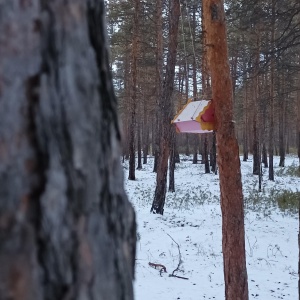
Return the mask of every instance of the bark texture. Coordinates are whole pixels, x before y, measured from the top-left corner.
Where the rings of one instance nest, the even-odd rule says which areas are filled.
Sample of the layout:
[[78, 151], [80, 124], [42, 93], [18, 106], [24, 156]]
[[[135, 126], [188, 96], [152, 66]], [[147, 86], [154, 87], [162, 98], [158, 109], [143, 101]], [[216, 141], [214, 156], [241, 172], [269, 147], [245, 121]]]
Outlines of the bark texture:
[[225, 18], [223, 1], [217, 0], [204, 0], [204, 20], [207, 33], [208, 51], [209, 64], [212, 78], [212, 92], [217, 122], [217, 130], [216, 134], [219, 172], [220, 176], [221, 203], [222, 213], [222, 228], [223, 238], [222, 242], [224, 263], [225, 289], [225, 295], [228, 300], [248, 300], [248, 290], [247, 275], [245, 253], [244, 228], [244, 220], [243, 199], [240, 166], [239, 151], [235, 133], [233, 117], [233, 105], [232, 86], [228, 58], [228, 52], [227, 48]]
[[0, 299], [24, 300], [47, 299], [105, 299], [109, 300], [133, 299], [132, 284], [135, 254], [135, 223], [134, 212], [126, 197], [123, 186], [123, 177], [120, 162], [120, 135], [117, 112], [117, 104], [109, 71], [104, 8], [104, 1], [84, 0], [61, 1], [57, 0], [49, 1], [35, 0], [25, 1], [9, 0], [0, 3], [0, 183]]

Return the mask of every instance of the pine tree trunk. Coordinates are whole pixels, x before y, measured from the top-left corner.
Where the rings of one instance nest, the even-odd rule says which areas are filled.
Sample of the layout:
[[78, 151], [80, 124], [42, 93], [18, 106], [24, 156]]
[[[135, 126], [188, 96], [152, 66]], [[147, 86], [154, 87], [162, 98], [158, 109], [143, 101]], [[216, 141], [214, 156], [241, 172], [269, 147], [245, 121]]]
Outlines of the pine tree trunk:
[[248, 288], [246, 264], [245, 247], [244, 215], [242, 185], [238, 144], [235, 135], [235, 131], [233, 119], [233, 102], [232, 87], [227, 48], [225, 17], [223, 1], [219, 0], [203, 0], [204, 20], [207, 33], [208, 51], [209, 64], [211, 73], [213, 100], [215, 104], [218, 163], [219, 168], [221, 197], [222, 219], [222, 230], [223, 236], [222, 243], [224, 263], [225, 291], [226, 300], [248, 300]]
[[274, 49], [275, 31], [275, 0], [272, 0], [272, 17], [271, 38], [271, 53], [270, 74], [270, 90], [269, 111], [269, 143], [268, 147], [269, 157], [269, 180], [274, 181], [274, 86], [275, 64]]
[[189, 140], [189, 134], [185, 134], [185, 140], [186, 138], [185, 147], [185, 155], [188, 156], [190, 155], [190, 151], [189, 142], [190, 138]]
[[265, 168], [268, 168], [268, 159], [266, 146], [265, 141], [262, 146], [262, 163], [263, 163]]
[[156, 51], [156, 118], [154, 142], [154, 165], [153, 172], [157, 172], [158, 167], [158, 163], [160, 155], [160, 149], [159, 142], [160, 144], [161, 121], [161, 111], [159, 106], [161, 99], [162, 95], [163, 75], [163, 35], [162, 31], [163, 29], [162, 12], [163, 14], [162, 0], [156, 0], [156, 38], [157, 42]]
[[245, 78], [246, 83], [245, 84], [245, 100], [243, 106], [243, 114], [244, 118], [243, 127], [243, 161], [247, 161], [248, 159], [248, 88], [248, 84]]
[[135, 180], [135, 159], [136, 127], [137, 99], [137, 65], [139, 50], [139, 20], [140, 0], [134, 0], [134, 12], [133, 31], [132, 42], [131, 65], [131, 84], [130, 107], [130, 125], [129, 148], [129, 173], [128, 180]]
[[[297, 148], [299, 163], [299, 173], [300, 171], [300, 90], [298, 90], [297, 93], [297, 113], [298, 111], [297, 118], [298, 118], [297, 123], [297, 135], [298, 139], [297, 141], [298, 143]], [[300, 73], [299, 71], [298, 78], [298, 83], [300, 87]], [[300, 64], [300, 57], [299, 59], [299, 66]], [[300, 300], [300, 298], [298, 299]]]
[[[285, 103], [284, 96], [281, 96], [281, 98], [279, 102], [279, 154], [280, 158], [279, 165], [280, 167], [284, 167], [285, 165], [285, 125]], [[282, 79], [283, 83], [282, 84], [284, 90], [285, 81], [286, 80]], [[283, 90], [282, 95], [284, 95], [285, 94]]]
[[175, 163], [180, 163], [180, 157], [179, 153], [177, 149], [177, 138], [175, 141]]
[[208, 156], [208, 139], [207, 134], [204, 134], [204, 138], [203, 153], [204, 158], [205, 172], [206, 174], [210, 173], [210, 168]]
[[117, 105], [109, 70], [105, 24], [104, 1], [83, 0], [63, 1], [22, 1], [10, 0], [1, 3], [0, 33], [1, 48], [0, 65], [1, 91], [0, 120], [0, 179], [0, 267], [0, 299], [27, 300], [88, 299], [133, 300], [132, 284], [135, 258], [135, 229], [134, 212], [126, 197], [123, 185], [123, 173], [120, 164], [120, 132], [117, 113]]
[[[192, 72], [193, 82], [193, 96], [194, 102], [197, 98], [197, 66], [195, 53], [194, 52], [193, 61], [193, 68]], [[193, 137], [193, 164], [197, 164], [198, 162], [198, 152], [199, 142], [199, 138], [198, 134], [194, 134]], [[192, 44], [195, 45], [196, 41], [195, 43], [196, 32], [195, 32], [197, 24], [196, 23], [196, 8], [194, 5], [193, 10], [193, 23], [192, 21], [193, 27], [193, 39]]]
[[298, 256], [298, 299], [300, 299], [300, 196], [298, 200], [299, 201], [298, 212], [298, 223], [299, 221], [298, 226], [298, 253], [299, 251]]
[[153, 127], [154, 129], [153, 145], [154, 155], [154, 159], [153, 172], [157, 172], [158, 162], [160, 154], [159, 151], [159, 141], [160, 123], [160, 115], [158, 111], [156, 113], [156, 121]]
[[259, 83], [260, 79], [259, 72], [260, 50], [261, 46], [260, 28], [261, 24], [257, 24], [257, 31], [256, 52], [254, 81], [253, 96], [253, 174], [261, 176], [260, 175], [261, 154], [260, 153], [260, 127], [258, 115], [259, 108], [258, 110], [259, 92]]
[[196, 133], [194, 136], [193, 134], [193, 164], [197, 164], [198, 162], [198, 155], [199, 141], [199, 137]]
[[175, 192], [175, 148], [176, 130], [174, 126], [171, 130], [170, 150], [169, 171], [169, 192]]
[[[149, 152], [149, 146], [150, 148], [149, 142], [150, 144], [149, 133], [149, 127], [147, 111], [145, 108], [144, 114], [143, 137], [143, 164], [147, 164], [147, 160]], [[145, 106], [146, 108], [146, 105]]]
[[179, 0], [174, 1], [170, 1], [169, 31], [169, 40], [166, 72], [162, 94], [159, 107], [161, 112], [161, 125], [162, 123], [160, 138], [160, 153], [157, 171], [155, 194], [151, 209], [151, 212], [159, 214], [163, 214], [166, 194], [168, 159], [170, 152], [170, 135], [172, 127], [171, 122], [173, 116], [172, 113], [172, 96], [174, 87], [175, 69], [177, 51], [178, 29], [180, 10], [180, 4]]
[[137, 123], [138, 127], [137, 125], [137, 153], [138, 157], [137, 162], [137, 170], [141, 170], [142, 168], [142, 143], [141, 132], [140, 119]]
[[[124, 82], [124, 91], [125, 105], [122, 123], [123, 125], [123, 136], [122, 141], [123, 155], [124, 159], [128, 160], [129, 159], [129, 155], [130, 125], [130, 109], [129, 111], [130, 105], [130, 92], [131, 88], [130, 81], [130, 76], [126, 76]], [[124, 73], [129, 75], [130, 71], [130, 53], [129, 49], [127, 49], [124, 64]]]
[[[210, 79], [208, 61], [207, 39], [207, 30], [205, 27], [205, 22], [202, 22], [202, 27], [203, 37], [202, 42], [203, 46], [202, 65], [202, 78], [201, 76], [202, 84], [202, 90], [203, 96], [202, 94], [203, 99], [211, 99], [211, 90], [210, 83], [209, 85]], [[205, 173], [210, 173], [209, 159], [208, 156], [209, 151], [208, 150], [208, 139], [207, 134], [203, 134], [203, 138], [202, 139], [203, 143], [202, 150], [202, 162], [204, 163], [205, 167]], [[204, 10], [202, 8], [202, 15]]]
[[259, 175], [260, 169], [260, 163], [259, 140], [258, 131], [257, 118], [256, 113], [255, 113], [253, 121], [253, 174], [255, 175]]
[[212, 139], [212, 145], [210, 158], [211, 164], [211, 171], [216, 174], [217, 174], [216, 159], [216, 134], [217, 133], [213, 132]]

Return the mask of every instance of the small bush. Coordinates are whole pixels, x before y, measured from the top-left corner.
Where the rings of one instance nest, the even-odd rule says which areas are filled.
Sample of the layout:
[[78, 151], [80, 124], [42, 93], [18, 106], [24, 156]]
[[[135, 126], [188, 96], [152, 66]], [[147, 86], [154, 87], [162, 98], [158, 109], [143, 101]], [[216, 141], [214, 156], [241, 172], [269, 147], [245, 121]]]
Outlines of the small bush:
[[294, 163], [290, 166], [289, 166], [282, 168], [276, 172], [277, 176], [281, 176], [279, 177], [285, 176], [300, 177], [300, 170], [299, 166], [298, 166]]
[[288, 215], [292, 214], [296, 214], [298, 213], [300, 197], [300, 191], [294, 192], [290, 190], [285, 190], [271, 189], [269, 193], [262, 192], [262, 193], [257, 192], [256, 190], [250, 191], [247, 197], [245, 197], [245, 208], [258, 212], [262, 212], [266, 216], [270, 215], [273, 209], [277, 207], [283, 212]]
[[300, 196], [300, 192], [293, 192], [288, 190], [284, 190], [286, 191], [283, 191], [276, 196], [276, 200], [278, 204], [278, 206], [282, 211], [292, 213], [298, 213], [299, 207]]

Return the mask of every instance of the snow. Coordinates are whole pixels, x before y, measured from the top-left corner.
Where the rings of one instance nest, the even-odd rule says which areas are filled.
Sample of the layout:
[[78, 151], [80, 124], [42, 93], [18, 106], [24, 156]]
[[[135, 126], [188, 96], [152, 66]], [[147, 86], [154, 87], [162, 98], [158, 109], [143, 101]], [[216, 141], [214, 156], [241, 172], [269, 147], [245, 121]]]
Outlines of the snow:
[[[208, 299], [225, 299], [223, 273], [221, 213], [219, 199], [219, 179], [217, 174], [204, 174], [204, 164], [192, 164], [192, 158], [182, 156], [175, 172], [175, 193], [167, 193], [164, 216], [149, 214], [154, 194], [156, 174], [152, 172], [153, 168], [153, 158], [149, 157], [148, 164], [144, 165], [142, 170], [136, 170], [136, 181], [127, 181], [128, 169], [127, 163], [124, 164], [125, 180], [125, 187], [129, 198], [135, 209], [138, 223], [136, 270], [134, 286], [136, 300], [165, 300], [178, 299], [185, 300]], [[276, 205], [268, 201], [268, 196], [272, 191], [285, 190], [297, 191], [300, 183], [300, 177], [291, 177], [284, 173], [285, 168], [278, 168], [279, 157], [274, 157], [275, 182], [268, 181], [268, 169], [263, 169], [263, 192], [259, 194], [263, 200], [255, 204], [250, 199], [258, 195], [258, 177], [252, 174], [252, 159], [241, 163], [245, 209], [245, 226], [246, 234], [245, 238], [249, 292], [249, 299], [283, 299], [292, 300], [298, 298], [298, 218], [297, 214], [290, 214], [282, 212]], [[286, 166], [297, 166], [298, 158], [289, 155], [286, 159]], [[167, 270], [167, 274], [150, 266], [149, 262], [164, 265]], [[184, 279], [168, 276], [179, 266], [179, 249], [182, 261], [175, 275], [188, 278]]]

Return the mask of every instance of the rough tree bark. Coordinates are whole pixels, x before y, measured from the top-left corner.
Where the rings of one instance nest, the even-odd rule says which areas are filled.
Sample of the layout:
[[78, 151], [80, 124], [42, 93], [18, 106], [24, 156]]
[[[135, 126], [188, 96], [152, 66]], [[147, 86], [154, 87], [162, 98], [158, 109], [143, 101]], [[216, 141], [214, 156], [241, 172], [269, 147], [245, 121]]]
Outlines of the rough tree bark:
[[0, 236], [0, 299], [26, 300], [45, 299], [49, 300], [66, 299], [105, 299], [110, 300], [133, 299], [132, 283], [135, 257], [135, 227], [134, 212], [126, 197], [123, 186], [123, 175], [120, 163], [120, 135], [117, 112], [117, 104], [109, 71], [104, 8], [104, 1], [84, 0], [62, 1], [58, 0], [46, 1], [33, 0], [25, 1], [10, 0], [1, 2], [0, 33]]
[[172, 114], [172, 96], [174, 85], [175, 69], [177, 49], [178, 33], [178, 28], [180, 12], [180, 4], [179, 0], [170, 1], [169, 30], [169, 40], [167, 61], [165, 78], [162, 92], [162, 96], [159, 102], [159, 106], [161, 113], [161, 132], [159, 140], [160, 141], [159, 146], [160, 147], [156, 180], [156, 186], [154, 198], [151, 209], [151, 212], [159, 214], [163, 214], [165, 201], [167, 180], [168, 161], [170, 150], [170, 136], [172, 125], [171, 126]]
[[215, 107], [217, 148], [221, 196], [222, 220], [222, 232], [223, 236], [222, 243], [224, 264], [225, 292], [226, 299], [231, 300], [248, 300], [248, 288], [246, 264], [245, 249], [244, 214], [241, 176], [238, 144], [235, 135], [233, 116], [233, 102], [232, 87], [228, 56], [224, 7], [223, 1], [219, 0], [204, 0], [204, 19], [207, 36], [209, 65], [211, 73], [212, 83], [212, 96]]

